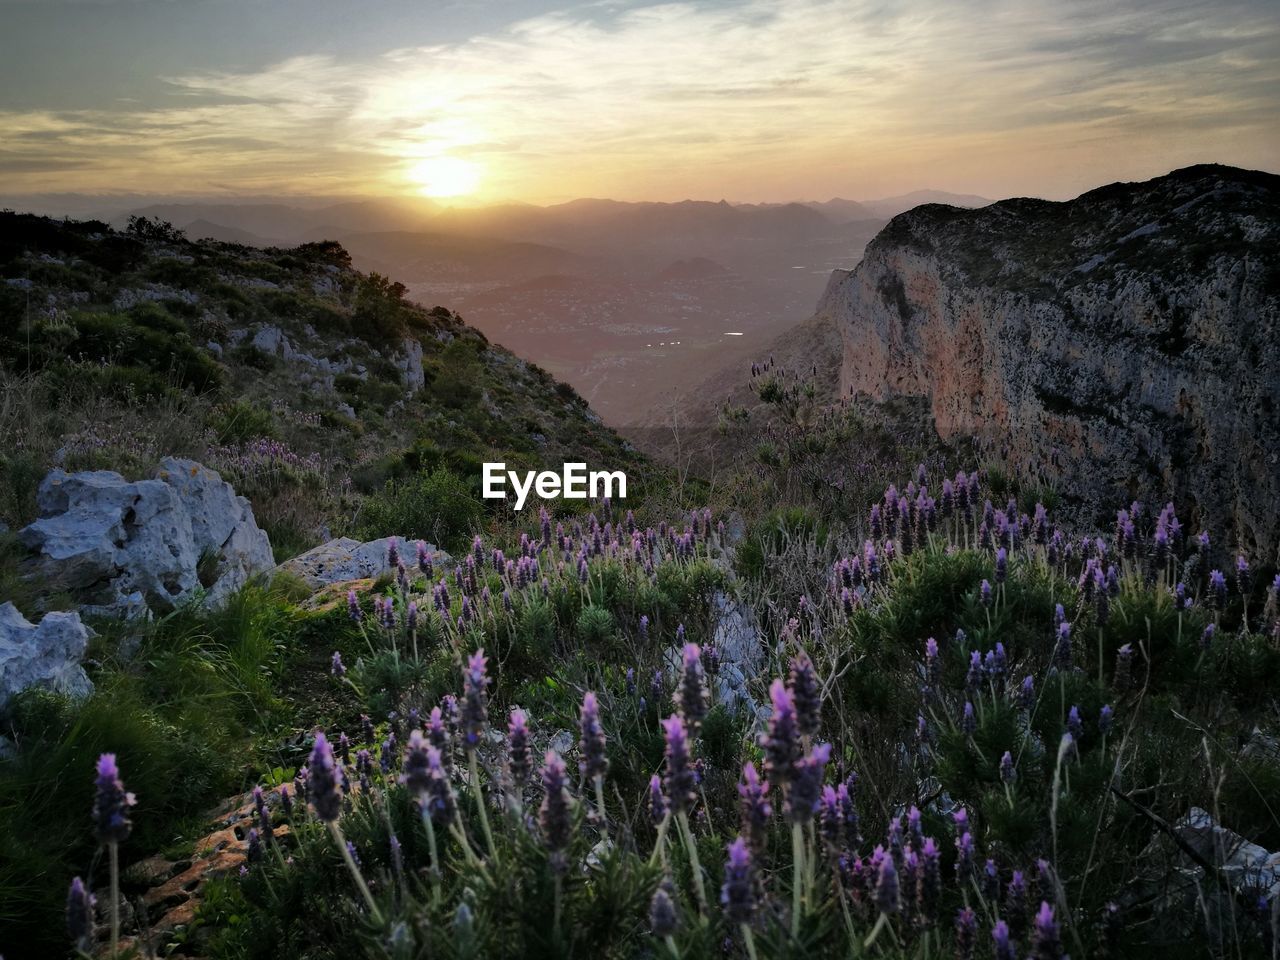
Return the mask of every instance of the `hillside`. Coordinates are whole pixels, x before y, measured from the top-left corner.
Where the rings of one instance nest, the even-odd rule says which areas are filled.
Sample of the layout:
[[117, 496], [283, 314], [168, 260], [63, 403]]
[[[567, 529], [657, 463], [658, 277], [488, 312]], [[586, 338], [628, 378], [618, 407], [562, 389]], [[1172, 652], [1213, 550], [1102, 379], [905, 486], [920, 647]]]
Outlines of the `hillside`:
[[54, 464], [68, 469], [107, 468], [139, 476], [164, 455], [190, 455], [222, 471], [251, 501], [279, 556], [361, 528], [373, 506], [395, 506], [397, 478], [437, 468], [464, 492], [458, 523], [483, 512], [474, 498], [482, 459], [532, 466], [574, 460], [632, 466], [640, 462], [569, 387], [487, 339], [443, 306], [427, 310], [404, 299], [402, 285], [352, 269], [347, 252], [334, 242], [264, 250], [213, 241], [192, 242], [150, 220], [122, 233], [97, 222], [66, 222], [8, 213], [0, 215], [0, 387], [0, 521], [15, 529], [34, 517], [36, 481]]
[[1191, 528], [1223, 529], [1253, 556], [1271, 556], [1280, 542], [1280, 521], [1273, 506], [1280, 497], [1280, 431], [1275, 414], [1280, 405], [1280, 268], [1275, 257], [1280, 230], [1280, 176], [1202, 165], [1142, 183], [1115, 183], [1063, 203], [1014, 198], [976, 210], [929, 204], [896, 217], [869, 245], [861, 263], [851, 271], [836, 271], [818, 310], [842, 335], [841, 393], [927, 397], [937, 429], [944, 440], [973, 435], [1014, 471], [1054, 487], [1067, 503], [1097, 518], [1127, 499], [1174, 500]]

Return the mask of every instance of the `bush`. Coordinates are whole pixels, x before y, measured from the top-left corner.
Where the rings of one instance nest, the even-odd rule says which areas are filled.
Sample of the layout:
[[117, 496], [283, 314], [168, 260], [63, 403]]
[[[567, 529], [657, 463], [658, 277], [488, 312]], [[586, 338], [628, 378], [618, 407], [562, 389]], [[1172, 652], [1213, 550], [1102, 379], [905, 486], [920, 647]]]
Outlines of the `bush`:
[[453, 551], [466, 548], [468, 538], [476, 527], [483, 512], [481, 503], [467, 483], [446, 468], [438, 468], [432, 472], [407, 479], [389, 481], [381, 491], [366, 500], [359, 522], [364, 535], [370, 539], [393, 535], [426, 540]]

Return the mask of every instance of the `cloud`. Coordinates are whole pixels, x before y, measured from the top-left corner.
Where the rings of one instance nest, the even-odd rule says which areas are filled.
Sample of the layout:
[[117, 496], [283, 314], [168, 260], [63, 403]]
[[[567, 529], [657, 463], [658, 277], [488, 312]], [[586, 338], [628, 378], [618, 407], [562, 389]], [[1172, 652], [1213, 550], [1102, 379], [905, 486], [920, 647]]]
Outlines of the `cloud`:
[[456, 44], [407, 46], [361, 62], [320, 54], [286, 59], [259, 71], [202, 73], [168, 78], [174, 97], [153, 106], [125, 104], [113, 112], [0, 114], [12, 162], [49, 158], [50, 177], [26, 173], [43, 190], [56, 180], [53, 161], [95, 166], [102, 181], [76, 187], [129, 187], [169, 176], [173, 187], [228, 180], [253, 190], [291, 188], [388, 192], [402, 186], [401, 171], [425, 157], [454, 154], [482, 165], [490, 195], [542, 199], [582, 195], [634, 196], [811, 194], [823, 177], [898, 186], [894, 178], [987, 168], [1013, 177], [1020, 162], [1041, 170], [1084, 159], [1097, 166], [1097, 143], [1110, 142], [1119, 155], [1180, 157], [1232, 145], [1243, 156], [1277, 154], [1280, 27], [1266, 1], [1057, 0], [919, 0], [908, 5], [859, 0], [748, 0], [737, 3], [595, 4], [537, 16]]

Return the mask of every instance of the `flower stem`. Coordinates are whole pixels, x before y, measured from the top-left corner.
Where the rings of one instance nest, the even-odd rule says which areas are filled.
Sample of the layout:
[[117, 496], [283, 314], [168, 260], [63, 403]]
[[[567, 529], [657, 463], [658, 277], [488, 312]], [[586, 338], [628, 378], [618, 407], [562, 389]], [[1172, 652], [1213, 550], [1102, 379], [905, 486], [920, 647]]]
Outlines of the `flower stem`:
[[111, 959], [115, 960], [118, 953], [119, 931], [120, 926], [119, 913], [119, 873], [118, 844], [114, 842], [108, 843], [109, 851], [110, 893], [111, 900], [110, 907], [110, 916], [111, 930], [110, 939]]
[[749, 925], [745, 923], [741, 925], [741, 930], [745, 947], [749, 956], [750, 960], [758, 960], [757, 954], [752, 932]]
[[480, 784], [477, 754], [476, 749], [468, 750], [468, 755], [471, 785], [477, 802], [482, 829], [490, 857], [496, 859], [496, 850], [487, 814], [483, 791]]
[[671, 816], [669, 812], [664, 817], [658, 826], [654, 848], [649, 862], [651, 866], [656, 864], [661, 860], [665, 865], [666, 857], [666, 838], [671, 820]]
[[804, 856], [804, 848], [803, 829], [798, 821], [792, 825], [793, 876], [792, 903], [791, 932], [793, 938], [798, 937], [802, 906], [802, 883]]
[[430, 815], [424, 807], [422, 817], [426, 829], [431, 862], [429, 874], [433, 889], [433, 906], [439, 908], [441, 896], [441, 871], [434, 825]]
[[708, 907], [700, 864], [695, 841], [688, 820], [687, 813], [682, 811], [677, 815], [679, 824], [690, 860], [696, 893], [701, 913], [706, 914]]
[[383, 925], [383, 919], [379, 910], [365, 881], [348, 848], [340, 827], [336, 821], [329, 821], [329, 827], [334, 840], [360, 893], [365, 901], [376, 924]]

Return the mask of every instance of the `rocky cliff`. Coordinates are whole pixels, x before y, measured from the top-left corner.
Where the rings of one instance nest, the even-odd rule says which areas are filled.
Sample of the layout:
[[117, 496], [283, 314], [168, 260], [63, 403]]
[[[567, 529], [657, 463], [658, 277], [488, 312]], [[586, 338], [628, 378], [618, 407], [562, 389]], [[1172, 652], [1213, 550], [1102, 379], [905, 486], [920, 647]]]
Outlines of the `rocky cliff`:
[[1140, 499], [1174, 499], [1191, 524], [1234, 533], [1243, 549], [1271, 561], [1280, 539], [1280, 251], [1280, 176], [1219, 166], [1195, 166], [1143, 183], [1115, 183], [1063, 203], [1014, 198], [975, 211], [930, 204], [897, 216], [871, 244], [856, 269], [834, 273], [818, 312], [839, 328], [843, 343], [841, 389], [882, 399], [897, 395], [929, 397], [939, 435], [987, 438], [1015, 466], [1055, 485], [1067, 501], [1088, 511]]

